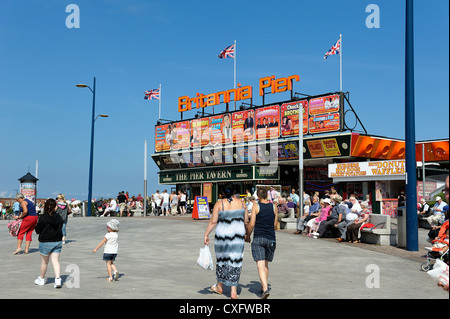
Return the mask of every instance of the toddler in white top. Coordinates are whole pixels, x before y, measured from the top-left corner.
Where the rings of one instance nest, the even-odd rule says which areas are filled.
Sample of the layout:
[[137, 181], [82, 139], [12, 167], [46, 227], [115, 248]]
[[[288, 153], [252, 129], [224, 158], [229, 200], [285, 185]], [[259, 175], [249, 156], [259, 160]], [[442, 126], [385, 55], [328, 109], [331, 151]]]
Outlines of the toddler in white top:
[[[103, 258], [106, 262], [107, 271], [109, 276], [108, 281], [118, 280], [119, 276], [119, 273], [114, 262], [118, 252], [118, 241], [119, 221], [116, 219], [112, 219], [107, 222], [107, 230], [108, 232], [98, 246], [92, 250], [94, 254], [101, 246], [105, 245], [104, 250]], [[112, 275], [114, 270], [114, 276]]]

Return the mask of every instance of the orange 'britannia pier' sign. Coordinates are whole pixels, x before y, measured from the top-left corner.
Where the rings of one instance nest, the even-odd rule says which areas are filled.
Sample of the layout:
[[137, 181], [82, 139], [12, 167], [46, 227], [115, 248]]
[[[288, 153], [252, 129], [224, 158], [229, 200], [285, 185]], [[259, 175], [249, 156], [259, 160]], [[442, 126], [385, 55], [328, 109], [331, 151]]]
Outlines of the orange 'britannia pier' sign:
[[[207, 106], [211, 106], [218, 105], [222, 103], [228, 103], [232, 101], [239, 101], [253, 98], [253, 88], [250, 86], [243, 86], [239, 83], [236, 88], [231, 89], [214, 93], [207, 94], [197, 93], [195, 97], [184, 96], [178, 97], [178, 111], [181, 112], [189, 111], [193, 108], [203, 108]], [[259, 79], [259, 95], [262, 96], [266, 93], [278, 93], [292, 90], [292, 86], [293, 80], [297, 81], [301, 80], [298, 75], [291, 75], [293, 76], [284, 77], [276, 79], [276, 76], [264, 77]], [[265, 89], [270, 89], [270, 92], [265, 92]]]

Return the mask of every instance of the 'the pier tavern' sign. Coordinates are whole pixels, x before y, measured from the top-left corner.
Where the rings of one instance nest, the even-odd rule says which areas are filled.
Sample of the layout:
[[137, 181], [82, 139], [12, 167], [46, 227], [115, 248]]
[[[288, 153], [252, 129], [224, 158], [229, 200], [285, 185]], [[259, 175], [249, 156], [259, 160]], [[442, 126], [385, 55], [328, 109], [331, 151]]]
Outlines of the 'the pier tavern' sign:
[[233, 168], [214, 168], [198, 170], [194, 170], [189, 172], [183, 171], [169, 171], [160, 173], [159, 178], [159, 184], [189, 183], [209, 181], [221, 181], [244, 180], [264, 180], [279, 179], [279, 170], [278, 166], [273, 167], [271, 166], [245, 166], [247, 167]]

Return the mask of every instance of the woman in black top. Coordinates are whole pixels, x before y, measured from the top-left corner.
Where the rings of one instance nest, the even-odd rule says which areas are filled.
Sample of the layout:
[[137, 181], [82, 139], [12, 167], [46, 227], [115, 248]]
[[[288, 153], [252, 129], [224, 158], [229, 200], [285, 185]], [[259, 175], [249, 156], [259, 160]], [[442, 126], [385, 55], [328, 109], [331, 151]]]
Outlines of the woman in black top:
[[45, 275], [47, 270], [50, 256], [54, 270], [55, 276], [54, 288], [60, 288], [62, 285], [60, 275], [60, 268], [59, 257], [62, 247], [62, 231], [63, 221], [60, 215], [56, 213], [57, 208], [57, 204], [55, 200], [50, 198], [45, 202], [43, 215], [40, 217], [35, 229], [36, 232], [39, 236], [39, 250], [42, 258], [41, 263], [40, 276], [35, 281], [35, 285], [45, 285]]
[[277, 207], [267, 199], [267, 189], [259, 189], [257, 193], [258, 199], [259, 201], [257, 205], [253, 205], [252, 210], [251, 219], [248, 227], [246, 240], [249, 241], [251, 233], [254, 231], [254, 235], [252, 243], [252, 254], [255, 262], [256, 262], [261, 284], [262, 299], [265, 299], [269, 296], [268, 281], [269, 272], [268, 263], [273, 260], [276, 244], [275, 229], [277, 228], [278, 220], [278, 214]]

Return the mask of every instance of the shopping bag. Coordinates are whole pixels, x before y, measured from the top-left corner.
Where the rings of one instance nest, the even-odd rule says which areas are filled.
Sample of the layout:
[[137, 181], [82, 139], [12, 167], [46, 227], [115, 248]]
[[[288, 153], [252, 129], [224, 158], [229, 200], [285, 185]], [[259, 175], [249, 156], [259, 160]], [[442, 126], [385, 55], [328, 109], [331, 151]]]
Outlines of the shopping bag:
[[197, 260], [197, 264], [204, 269], [214, 270], [213, 269], [213, 261], [211, 253], [208, 245], [206, 245], [202, 248], [200, 248], [200, 251], [199, 256]]
[[22, 221], [22, 219], [17, 219], [7, 224], [7, 227], [11, 236], [15, 237], [18, 235]]
[[449, 283], [449, 266], [439, 259], [437, 259], [433, 267], [433, 269], [427, 272], [428, 274], [443, 285], [448, 285]]

